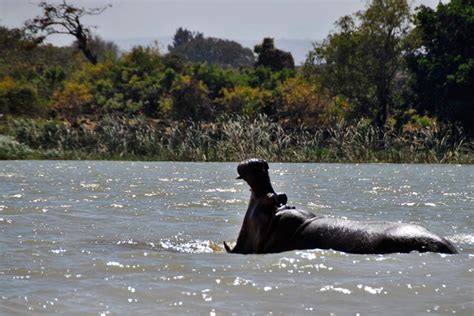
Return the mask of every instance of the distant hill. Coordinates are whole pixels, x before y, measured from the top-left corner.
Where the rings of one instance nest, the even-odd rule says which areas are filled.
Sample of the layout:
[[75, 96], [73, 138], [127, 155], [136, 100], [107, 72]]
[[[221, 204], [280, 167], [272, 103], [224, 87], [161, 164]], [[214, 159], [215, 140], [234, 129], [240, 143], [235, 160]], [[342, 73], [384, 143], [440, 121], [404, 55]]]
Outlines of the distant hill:
[[[313, 40], [307, 39], [275, 39], [275, 46], [279, 49], [291, 52], [293, 56], [296, 65], [300, 65], [306, 58], [307, 53], [312, 49], [312, 44]], [[153, 45], [156, 40], [162, 52], [167, 52], [168, 45], [172, 44], [173, 36], [169, 36], [159, 37], [158, 38], [148, 37], [120, 38], [111, 38], [107, 39], [116, 43], [122, 50], [127, 51], [133, 47], [138, 45], [145, 46]], [[238, 42], [243, 46], [253, 50], [255, 45], [261, 43], [262, 39], [250, 40], [234, 40]]]

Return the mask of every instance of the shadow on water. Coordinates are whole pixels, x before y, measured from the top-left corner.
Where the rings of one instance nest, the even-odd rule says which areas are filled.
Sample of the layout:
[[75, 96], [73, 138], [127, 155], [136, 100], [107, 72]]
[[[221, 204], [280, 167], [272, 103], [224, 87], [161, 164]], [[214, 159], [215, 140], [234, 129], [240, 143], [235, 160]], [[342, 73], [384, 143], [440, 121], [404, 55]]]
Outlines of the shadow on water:
[[[124, 239], [120, 240], [93, 240], [86, 242], [91, 244], [114, 247], [118, 247], [119, 249], [140, 250], [145, 250], [157, 252], [183, 253], [190, 254], [213, 253], [225, 253], [226, 251], [221, 241], [217, 242], [208, 240], [202, 240], [196, 239], [192, 240], [168, 239], [162, 239], [159, 241], [144, 241], [133, 239]], [[474, 253], [474, 235], [468, 234], [459, 234], [451, 236], [447, 236], [447, 239], [451, 241], [461, 253]], [[228, 242], [231, 247], [235, 246], [235, 242]]]

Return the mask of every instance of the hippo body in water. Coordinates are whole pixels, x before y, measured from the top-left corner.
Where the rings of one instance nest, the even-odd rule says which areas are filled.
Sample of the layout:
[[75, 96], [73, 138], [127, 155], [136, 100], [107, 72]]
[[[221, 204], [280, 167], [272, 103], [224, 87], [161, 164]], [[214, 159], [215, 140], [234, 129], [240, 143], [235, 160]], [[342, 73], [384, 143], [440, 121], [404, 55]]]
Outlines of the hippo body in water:
[[238, 167], [239, 179], [244, 179], [251, 188], [251, 195], [249, 204], [237, 242], [233, 250], [227, 243], [223, 243], [228, 252], [244, 254], [273, 253], [299, 249], [331, 249], [348, 253], [365, 254], [380, 254], [400, 252], [405, 253], [416, 251], [422, 252], [457, 253], [455, 247], [446, 239], [433, 233], [418, 225], [400, 223], [373, 221], [355, 221], [321, 216], [317, 216], [310, 212], [293, 208], [286, 206], [287, 198], [285, 194], [276, 194], [272, 187], [268, 173], [268, 163], [263, 160], [251, 159], [240, 163]]

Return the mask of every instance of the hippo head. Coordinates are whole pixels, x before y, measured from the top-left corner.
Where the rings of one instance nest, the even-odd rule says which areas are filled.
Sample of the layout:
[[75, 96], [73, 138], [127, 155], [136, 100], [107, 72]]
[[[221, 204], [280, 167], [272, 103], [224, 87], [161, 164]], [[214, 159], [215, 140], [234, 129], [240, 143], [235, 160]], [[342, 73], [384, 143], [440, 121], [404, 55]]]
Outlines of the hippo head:
[[257, 159], [250, 159], [243, 161], [237, 166], [237, 171], [239, 175], [236, 179], [242, 179], [246, 181], [249, 185], [254, 193], [259, 197], [266, 195], [269, 193], [275, 193], [271, 185], [268, 171], [269, 167], [267, 162], [265, 160]]
[[243, 161], [238, 165], [237, 170], [239, 177], [236, 179], [242, 179], [246, 181], [250, 187], [256, 198], [268, 196], [273, 196], [278, 205], [285, 205], [287, 202], [287, 198], [286, 194], [276, 194], [272, 187], [268, 171], [269, 167], [267, 162], [265, 160], [253, 158]]
[[[268, 171], [269, 167], [267, 161], [260, 159], [253, 158], [251, 159], [245, 160], [240, 163], [237, 168], [238, 175], [237, 179], [243, 179], [248, 182], [249, 180], [252, 181], [253, 179], [262, 178], [266, 176], [268, 177]], [[268, 180], [269, 182], [269, 177]]]

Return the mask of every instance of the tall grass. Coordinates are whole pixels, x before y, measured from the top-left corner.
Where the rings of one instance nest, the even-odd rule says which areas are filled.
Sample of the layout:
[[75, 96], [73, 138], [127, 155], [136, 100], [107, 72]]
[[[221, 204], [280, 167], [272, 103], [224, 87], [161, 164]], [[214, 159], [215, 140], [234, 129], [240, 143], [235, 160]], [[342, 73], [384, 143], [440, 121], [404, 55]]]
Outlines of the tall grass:
[[[16, 120], [10, 127], [11, 133], [22, 147], [21, 156], [16, 157], [13, 150], [9, 158], [25, 158], [32, 157], [87, 159], [132, 159], [198, 161], [238, 161], [251, 157], [260, 157], [272, 161], [313, 162], [404, 162], [427, 163], [473, 163], [473, 142], [465, 139], [461, 130], [457, 127], [441, 125], [434, 128], [424, 128], [409, 132], [403, 132], [394, 130], [384, 131], [363, 121], [351, 124], [343, 122], [334, 125], [329, 128], [306, 128], [301, 126], [285, 131], [281, 125], [264, 116], [253, 119], [243, 116], [225, 116], [213, 123], [175, 122], [166, 124], [148, 120], [142, 117], [129, 118], [112, 116], [105, 117], [93, 125], [80, 124], [74, 127], [61, 122], [40, 122], [32, 120]], [[29, 151], [24, 148], [30, 148], [33, 154], [28, 155]]]

